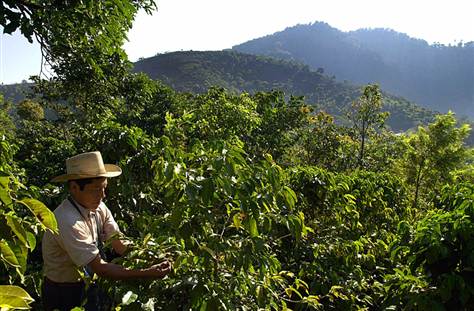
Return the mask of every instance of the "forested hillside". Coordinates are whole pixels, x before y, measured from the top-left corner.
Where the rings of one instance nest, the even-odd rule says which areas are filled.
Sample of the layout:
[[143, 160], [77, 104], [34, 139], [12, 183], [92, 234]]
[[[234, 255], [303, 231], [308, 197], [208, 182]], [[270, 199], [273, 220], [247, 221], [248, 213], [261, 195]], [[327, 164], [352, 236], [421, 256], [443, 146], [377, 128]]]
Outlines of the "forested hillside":
[[[115, 310], [297, 310], [471, 310], [474, 302], [474, 150], [465, 144], [471, 128], [457, 120], [452, 113], [436, 115], [432, 121], [408, 132], [396, 133], [387, 128], [385, 107], [392, 99], [375, 84], [363, 85], [357, 94], [354, 87], [344, 88], [342, 94], [352, 101], [347, 107], [346, 122], [335, 122], [336, 116], [313, 108], [314, 102], [279, 90], [239, 91], [247, 75], [252, 86], [263, 77], [270, 79], [269, 85], [287, 85], [295, 90], [314, 90], [313, 78], [329, 88], [313, 91], [325, 100], [338, 93], [337, 82], [304, 66], [265, 59], [232, 53], [179, 53], [163, 55], [183, 62], [166, 70], [184, 78], [191, 72], [208, 76], [216, 85], [197, 86], [198, 76], [187, 80], [197, 93], [181, 92], [142, 73], [133, 73], [122, 47], [137, 11], [154, 9], [154, 1], [134, 0], [53, 2], [42, 0], [1, 3], [0, 23], [9, 33], [19, 29], [25, 37], [37, 36], [55, 74], [52, 79], [35, 78], [33, 98], [19, 103], [13, 112], [0, 95], [0, 309], [44, 310], [41, 296], [44, 283], [40, 245], [44, 231], [63, 234], [84, 223], [66, 224], [51, 212], [72, 192], [66, 184], [51, 182], [52, 177], [66, 173], [65, 159], [83, 152], [100, 150], [105, 162], [120, 166], [123, 174], [109, 179], [107, 189], [82, 188], [76, 191], [92, 192], [107, 204], [122, 233], [103, 242], [109, 252], [115, 238], [128, 242], [124, 254], [101, 264], [116, 271], [121, 267], [144, 271], [166, 259], [174, 266], [171, 273], [160, 279], [109, 280], [103, 270], [93, 270], [96, 276], [80, 275], [81, 283], [102, 288], [113, 302]], [[218, 58], [231, 67], [235, 61], [247, 63], [245, 76], [240, 67], [230, 71], [203, 70], [202, 66], [214, 66], [207, 56]], [[56, 118], [45, 118], [45, 108], [54, 112]], [[294, 79], [283, 80], [286, 72], [294, 72]], [[301, 86], [292, 85], [292, 81], [307, 82]], [[231, 92], [218, 85], [225, 81]], [[79, 238], [92, 238], [92, 231]], [[240, 75], [237, 85], [229, 82]]]
[[324, 23], [318, 22], [307, 25], [298, 25], [273, 34], [234, 46], [233, 50], [248, 53], [271, 56], [286, 59], [299, 61], [308, 65], [315, 70], [320, 68], [330, 75], [335, 75], [338, 81], [347, 80], [357, 84], [379, 83], [384, 90], [408, 99], [433, 110], [445, 112], [452, 110], [459, 114], [474, 117], [474, 43], [460, 43], [456, 46], [430, 45], [425, 41], [408, 37], [407, 35], [387, 29], [365, 29], [349, 32], [342, 32]]
[[20, 83], [22, 84], [0, 85], [0, 91], [3, 96], [5, 100], [9, 100], [13, 103], [18, 103], [24, 99], [27, 93], [31, 93], [30, 87], [33, 86], [29, 83]]
[[[245, 91], [251, 93], [262, 91], [279, 90], [295, 96], [304, 96], [306, 102], [317, 110], [323, 110], [334, 115], [343, 121], [352, 102], [360, 96], [361, 87], [339, 82], [323, 73], [312, 70], [307, 66], [296, 62], [291, 62], [229, 51], [205, 52], [188, 51], [164, 54], [138, 61], [134, 67], [134, 71], [146, 73], [150, 78], [161, 80], [175, 89], [183, 92], [204, 93], [211, 86], [220, 86], [237, 93]], [[402, 98], [384, 93], [384, 109], [390, 112], [388, 123], [394, 131], [399, 131], [413, 128], [420, 124], [426, 124], [434, 119], [434, 113], [413, 104]]]

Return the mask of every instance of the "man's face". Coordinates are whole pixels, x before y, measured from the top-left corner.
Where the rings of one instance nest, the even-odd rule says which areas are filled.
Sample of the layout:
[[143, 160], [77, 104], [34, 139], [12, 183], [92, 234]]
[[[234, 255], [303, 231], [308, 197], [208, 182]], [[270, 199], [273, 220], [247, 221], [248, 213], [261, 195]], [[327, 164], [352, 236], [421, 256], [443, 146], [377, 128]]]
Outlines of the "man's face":
[[102, 178], [95, 179], [90, 183], [84, 186], [82, 191], [79, 186], [76, 182], [72, 181], [70, 185], [70, 192], [74, 199], [75, 200], [84, 207], [88, 209], [93, 210], [97, 209], [102, 201], [105, 197], [105, 191], [107, 187], [107, 178]]

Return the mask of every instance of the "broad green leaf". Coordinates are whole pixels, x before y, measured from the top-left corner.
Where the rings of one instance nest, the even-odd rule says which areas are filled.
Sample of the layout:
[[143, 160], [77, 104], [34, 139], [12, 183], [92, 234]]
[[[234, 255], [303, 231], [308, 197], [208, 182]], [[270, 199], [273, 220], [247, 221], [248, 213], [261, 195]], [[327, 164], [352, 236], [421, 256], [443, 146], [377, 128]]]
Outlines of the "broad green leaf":
[[170, 165], [170, 163], [167, 163], [165, 164], [164, 175], [166, 179], [165, 181], [168, 182], [172, 180], [173, 178], [174, 165]]
[[292, 294], [293, 293], [294, 293], [301, 299], [303, 298], [301, 294], [298, 290], [292, 287], [287, 287], [289, 288], [285, 288], [285, 292], [287, 295], [287, 296], [291, 298]]
[[10, 177], [8, 176], [1, 176], [0, 179], [0, 187], [3, 188], [7, 189], [8, 191], [9, 187]]
[[12, 201], [7, 190], [2, 187], [0, 187], [0, 201], [3, 202], [4, 205], [9, 206], [12, 204]]
[[249, 222], [249, 228], [250, 236], [253, 237], [257, 237], [259, 234], [257, 227], [257, 225], [256, 221], [254, 217], [250, 217]]
[[297, 199], [297, 197], [295, 193], [292, 189], [287, 186], [284, 186], [283, 191], [284, 191], [284, 195], [287, 205], [288, 203], [288, 208], [293, 209], [296, 203]]
[[7, 219], [7, 224], [20, 241], [22, 243], [26, 246], [29, 246], [27, 239], [27, 234], [21, 223], [14, 217], [10, 215], [5, 215], [6, 221]]
[[0, 308], [10, 309], [30, 309], [29, 304], [35, 300], [23, 289], [21, 287], [9, 285], [0, 285]]
[[1, 240], [0, 243], [0, 255], [3, 260], [7, 263], [15, 267], [20, 267], [19, 261], [16, 257], [14, 252], [9, 245], [5, 240]]
[[304, 225], [302, 219], [301, 219], [297, 216], [293, 215], [289, 215], [291, 216], [288, 216], [288, 221], [289, 229], [291, 232], [298, 240], [301, 239], [302, 235], [303, 227]]
[[29, 247], [32, 252], [36, 247], [36, 238], [34, 234], [30, 232], [27, 231], [27, 238]]
[[12, 244], [11, 247], [12, 251], [14, 252], [15, 256], [18, 261], [19, 266], [17, 270], [17, 272], [19, 272], [21, 277], [23, 278], [23, 274], [25, 273], [26, 269], [27, 262], [28, 250], [27, 246], [22, 244]]
[[41, 202], [34, 199], [28, 198], [18, 201], [18, 202], [28, 207], [30, 210], [44, 227], [56, 233], [58, 231], [57, 224], [54, 214]]

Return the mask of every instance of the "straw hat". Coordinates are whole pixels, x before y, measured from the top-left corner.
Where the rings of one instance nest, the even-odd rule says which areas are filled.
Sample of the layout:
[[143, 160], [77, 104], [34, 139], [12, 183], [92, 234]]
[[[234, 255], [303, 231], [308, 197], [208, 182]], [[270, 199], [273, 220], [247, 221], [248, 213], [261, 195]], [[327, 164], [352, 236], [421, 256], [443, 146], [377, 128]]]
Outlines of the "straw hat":
[[115, 165], [111, 164], [104, 164], [100, 151], [94, 151], [80, 154], [67, 159], [66, 162], [66, 172], [68, 173], [56, 177], [52, 179], [52, 182], [62, 182], [70, 180], [90, 178], [101, 177], [114, 177], [119, 176], [122, 172], [121, 168]]

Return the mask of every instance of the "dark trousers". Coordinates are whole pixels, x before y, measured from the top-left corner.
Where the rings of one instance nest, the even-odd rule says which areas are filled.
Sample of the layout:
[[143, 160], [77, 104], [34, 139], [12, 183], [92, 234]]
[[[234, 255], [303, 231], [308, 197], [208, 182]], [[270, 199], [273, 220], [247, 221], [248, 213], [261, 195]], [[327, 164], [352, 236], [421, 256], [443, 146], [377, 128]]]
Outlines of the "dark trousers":
[[44, 308], [47, 311], [57, 310], [64, 311], [69, 311], [75, 307], [82, 306], [85, 301], [84, 307], [86, 311], [108, 311], [112, 309], [112, 300], [107, 295], [107, 294], [94, 284], [90, 286], [86, 290], [84, 282], [70, 283], [59, 283], [51, 281], [45, 277], [43, 284], [42, 293], [42, 300]]

